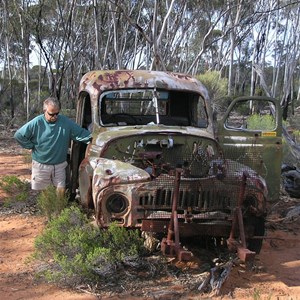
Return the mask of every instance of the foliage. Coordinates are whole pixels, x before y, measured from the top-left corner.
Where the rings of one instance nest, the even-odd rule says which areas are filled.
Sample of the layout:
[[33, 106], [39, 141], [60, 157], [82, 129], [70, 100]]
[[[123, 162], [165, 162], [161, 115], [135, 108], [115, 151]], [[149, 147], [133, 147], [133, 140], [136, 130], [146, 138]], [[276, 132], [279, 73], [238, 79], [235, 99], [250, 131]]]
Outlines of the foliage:
[[226, 78], [222, 78], [220, 72], [216, 71], [208, 71], [203, 74], [200, 74], [196, 76], [205, 86], [208, 90], [211, 99], [216, 101], [216, 100], [226, 96], [227, 94], [227, 89], [228, 81]]
[[30, 186], [28, 182], [21, 181], [19, 178], [13, 175], [7, 175], [0, 179], [0, 188], [7, 193], [8, 197], [5, 200], [5, 206], [9, 206], [13, 204], [14, 202], [19, 201], [25, 201], [28, 199], [29, 195]]
[[76, 206], [72, 206], [63, 210], [59, 216], [49, 222], [41, 235], [36, 238], [34, 258], [37, 260], [42, 260], [47, 266], [39, 272], [39, 276], [44, 277], [47, 281], [63, 282], [69, 285], [74, 285], [80, 283], [92, 283], [96, 284], [99, 280], [106, 280], [106, 270], [114, 271], [128, 256], [133, 256], [137, 257], [143, 254], [143, 242], [139, 235], [138, 231], [128, 231], [113, 224], [106, 230], [97, 228], [91, 224], [85, 214]]
[[227, 94], [227, 90], [228, 80], [225, 78], [221, 78], [221, 76], [220, 72], [216, 71], [208, 71], [203, 74], [200, 74], [195, 77], [200, 80], [208, 90], [209, 95], [212, 101], [213, 107], [215, 109], [220, 111], [220, 107], [227, 106], [227, 104], [224, 100]]
[[38, 196], [37, 201], [38, 206], [42, 213], [46, 215], [49, 220], [50, 220], [54, 217], [56, 217], [60, 214], [63, 209], [67, 207], [69, 197], [68, 194], [62, 195], [59, 193], [57, 193], [56, 188], [53, 186], [49, 186], [48, 188], [42, 191], [41, 192]]
[[[80, 78], [83, 73], [93, 69], [150, 69], [174, 71], [193, 75], [208, 70], [212, 74], [216, 73], [228, 78], [228, 88], [219, 75], [208, 82], [200, 78], [208, 88], [216, 109], [228, 104], [224, 98], [228, 91], [234, 95], [260, 94], [259, 87], [285, 104], [295, 105], [299, 87], [298, 73], [299, 65], [299, 5], [287, 0], [285, 6], [279, 1], [253, 1], [247, 0], [242, 2], [228, 1], [195, 0], [179, 1], [94, 1], [94, 6], [88, 1], [47, 1], [3, 1], [1, 6], [0, 33], [1, 40], [0, 49], [1, 74], [0, 83], [0, 122], [9, 123], [14, 117], [14, 110], [18, 109], [28, 120], [39, 110], [42, 100], [51, 94], [58, 97], [65, 108], [74, 108]], [[223, 86], [221, 95], [216, 94], [211, 83]], [[6, 115], [2, 111], [7, 110]]]
[[247, 120], [247, 129], [252, 130], [274, 130], [275, 126], [276, 126], [275, 121], [275, 120], [272, 115], [268, 115], [252, 114]]
[[292, 134], [294, 139], [297, 144], [300, 144], [300, 130], [293, 130], [293, 133]]

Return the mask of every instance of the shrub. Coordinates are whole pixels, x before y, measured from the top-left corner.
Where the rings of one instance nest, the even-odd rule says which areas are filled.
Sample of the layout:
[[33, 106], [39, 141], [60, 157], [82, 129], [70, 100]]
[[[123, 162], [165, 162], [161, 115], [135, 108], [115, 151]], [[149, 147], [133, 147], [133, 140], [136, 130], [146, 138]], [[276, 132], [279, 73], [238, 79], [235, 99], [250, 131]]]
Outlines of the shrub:
[[37, 199], [37, 202], [38, 206], [42, 213], [46, 215], [49, 220], [59, 215], [63, 209], [67, 207], [69, 196], [68, 194], [62, 195], [58, 193], [57, 192], [55, 187], [53, 186], [49, 186], [49, 187], [40, 193]]
[[227, 95], [227, 87], [228, 83], [226, 78], [221, 78], [221, 73], [218, 71], [208, 71], [203, 74], [200, 74], [196, 76], [206, 87], [208, 89], [211, 99], [214, 100], [224, 97]]
[[8, 175], [1, 178], [0, 183], [0, 188], [7, 193], [8, 197], [5, 200], [5, 204], [6, 206], [10, 206], [12, 204], [17, 201], [25, 201], [27, 200], [29, 196], [30, 184], [21, 180], [17, 177], [13, 175]]
[[228, 103], [227, 104], [228, 100], [226, 98], [228, 92], [227, 88], [228, 84], [228, 80], [226, 78], [222, 78], [220, 72], [216, 71], [208, 71], [203, 74], [200, 74], [195, 77], [200, 80], [205, 86], [208, 90], [208, 92], [212, 101], [213, 109], [219, 111], [220, 109], [221, 111], [224, 106], [227, 107]]
[[252, 130], [274, 130], [276, 123], [275, 125], [275, 120], [273, 116], [269, 115], [265, 115], [253, 114], [247, 120], [247, 129]]
[[107, 230], [97, 228], [90, 223], [85, 214], [81, 212], [79, 208], [75, 206], [64, 209], [58, 217], [49, 221], [44, 231], [35, 241], [35, 251], [34, 255], [35, 259], [46, 261], [46, 267], [38, 274], [47, 280], [62, 283], [73, 286], [77, 284], [92, 283], [96, 284], [100, 280], [106, 280], [108, 274], [115, 273], [117, 269], [129, 256], [138, 258], [143, 252], [143, 241], [140, 237], [138, 231], [129, 231], [114, 224], [110, 226]]

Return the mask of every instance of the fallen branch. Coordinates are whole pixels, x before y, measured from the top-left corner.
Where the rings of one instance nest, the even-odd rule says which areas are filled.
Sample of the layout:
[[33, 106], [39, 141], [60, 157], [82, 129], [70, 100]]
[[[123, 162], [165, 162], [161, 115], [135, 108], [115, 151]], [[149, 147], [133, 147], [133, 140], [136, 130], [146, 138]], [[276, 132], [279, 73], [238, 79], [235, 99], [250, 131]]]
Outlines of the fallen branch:
[[[220, 293], [221, 288], [224, 282], [225, 282], [229, 275], [233, 265], [233, 260], [231, 260], [222, 265], [217, 266], [211, 269], [211, 274], [212, 274], [211, 278], [210, 283], [212, 290], [210, 297], [211, 296], [218, 296]], [[217, 274], [217, 276], [214, 275]]]
[[204, 279], [199, 286], [198, 289], [199, 292], [209, 292], [210, 290], [210, 296], [218, 296], [220, 293], [221, 288], [224, 282], [225, 282], [229, 275], [234, 263], [234, 259], [231, 259], [225, 263], [218, 265], [213, 268], [211, 268], [210, 273], [206, 274], [205, 278]]

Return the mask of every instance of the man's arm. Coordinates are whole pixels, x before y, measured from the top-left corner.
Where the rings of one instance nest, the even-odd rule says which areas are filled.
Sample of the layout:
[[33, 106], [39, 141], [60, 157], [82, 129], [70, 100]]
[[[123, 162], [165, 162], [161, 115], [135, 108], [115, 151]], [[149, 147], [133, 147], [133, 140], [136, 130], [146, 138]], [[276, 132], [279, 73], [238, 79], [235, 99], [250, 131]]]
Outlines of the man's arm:
[[72, 125], [72, 137], [71, 135], [72, 140], [73, 140], [85, 143], [87, 144], [91, 142], [92, 136], [91, 132], [88, 130], [79, 126], [78, 124], [70, 120]]
[[14, 135], [14, 137], [16, 140], [23, 148], [28, 149], [33, 149], [34, 147], [34, 145], [30, 139], [31, 134], [30, 134], [28, 126], [28, 124], [24, 124], [20, 129], [18, 129]]

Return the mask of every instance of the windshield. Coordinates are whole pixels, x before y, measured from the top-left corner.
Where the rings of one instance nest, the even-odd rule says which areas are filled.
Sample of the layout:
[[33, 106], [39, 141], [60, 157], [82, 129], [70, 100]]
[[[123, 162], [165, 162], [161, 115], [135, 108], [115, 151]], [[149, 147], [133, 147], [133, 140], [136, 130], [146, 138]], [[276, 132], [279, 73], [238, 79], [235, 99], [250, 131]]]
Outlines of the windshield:
[[204, 99], [199, 95], [192, 93], [151, 89], [144, 89], [142, 90], [120, 90], [103, 93], [100, 98], [100, 115], [101, 125], [106, 126], [146, 125], [149, 124], [160, 124], [178, 126], [185, 126], [208, 127], [207, 116]]

